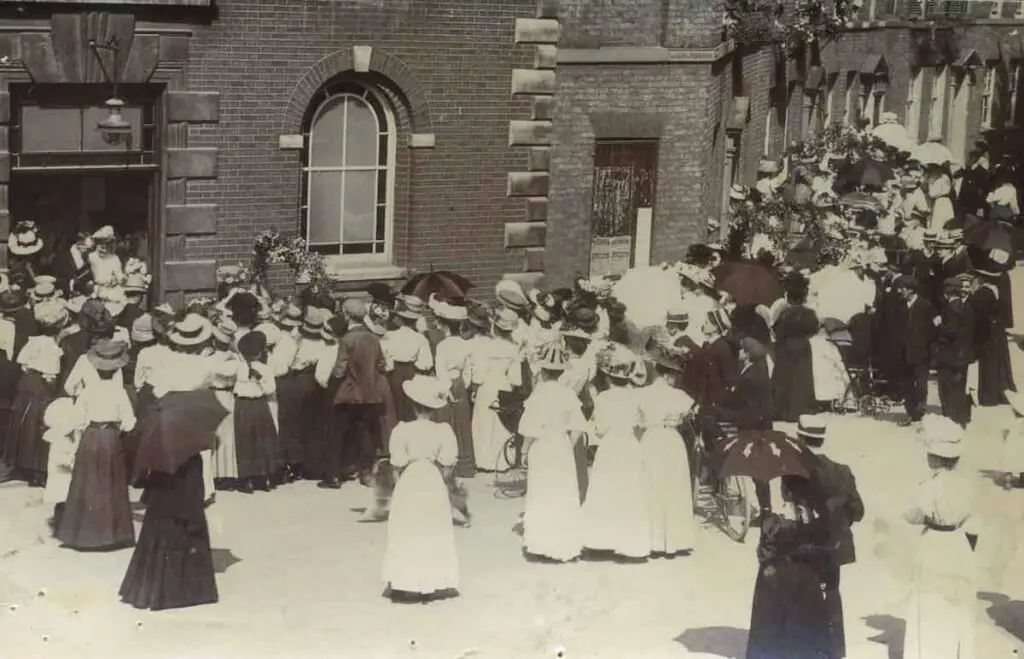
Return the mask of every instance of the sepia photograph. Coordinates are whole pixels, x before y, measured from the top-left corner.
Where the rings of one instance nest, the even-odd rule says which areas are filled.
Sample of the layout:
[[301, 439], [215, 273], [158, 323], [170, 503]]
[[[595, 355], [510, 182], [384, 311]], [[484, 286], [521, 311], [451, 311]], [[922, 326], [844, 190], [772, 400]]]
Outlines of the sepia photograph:
[[0, 0], [0, 659], [1009, 659], [1024, 655], [1024, 268], [1024, 100], [1024, 0]]

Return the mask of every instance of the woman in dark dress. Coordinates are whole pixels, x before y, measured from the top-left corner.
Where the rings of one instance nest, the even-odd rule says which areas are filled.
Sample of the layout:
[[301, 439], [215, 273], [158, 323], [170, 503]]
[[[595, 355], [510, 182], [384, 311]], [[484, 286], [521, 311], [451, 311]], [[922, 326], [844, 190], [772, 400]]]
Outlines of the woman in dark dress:
[[259, 331], [251, 331], [238, 339], [238, 351], [243, 361], [239, 369], [234, 389], [235, 396], [234, 419], [235, 442], [238, 461], [238, 490], [247, 493], [257, 490], [268, 491], [276, 485], [275, 477], [282, 471], [284, 464], [280, 453], [278, 434], [269, 405], [269, 397], [275, 392], [276, 384], [272, 371], [266, 363], [267, 344], [265, 335]]
[[970, 299], [975, 321], [975, 353], [978, 357], [978, 406], [997, 406], [1004, 402], [1004, 390], [1016, 391], [1010, 359], [1006, 328], [1003, 315], [1000, 311], [999, 291], [997, 285], [998, 273], [980, 269], [976, 271], [981, 278], [982, 284]]
[[809, 340], [819, 332], [819, 320], [814, 311], [805, 306], [809, 287], [808, 279], [798, 273], [791, 273], [783, 283], [788, 306], [781, 311], [773, 328], [775, 336], [775, 368], [772, 378], [772, 384], [776, 418], [781, 421], [796, 422], [802, 414], [814, 413], [817, 406], [815, 394], [811, 344]]
[[787, 519], [775, 514], [768, 515], [763, 523], [757, 554], [760, 565], [754, 591], [746, 659], [830, 659], [831, 635], [820, 582], [820, 570], [828, 556], [827, 542], [828, 532], [827, 519], [820, 515], [825, 511], [813, 509], [809, 480], [797, 477], [783, 477], [782, 497], [795, 511], [794, 519]]
[[318, 423], [323, 404], [323, 392], [317, 382], [315, 374], [318, 365], [327, 351], [326, 338], [321, 313], [315, 308], [309, 307], [299, 329], [298, 347], [289, 374], [277, 380], [277, 397], [279, 405], [279, 422], [281, 441], [294, 444], [298, 464], [290, 465], [294, 475], [310, 474], [316, 463], [318, 439], [321, 433]]

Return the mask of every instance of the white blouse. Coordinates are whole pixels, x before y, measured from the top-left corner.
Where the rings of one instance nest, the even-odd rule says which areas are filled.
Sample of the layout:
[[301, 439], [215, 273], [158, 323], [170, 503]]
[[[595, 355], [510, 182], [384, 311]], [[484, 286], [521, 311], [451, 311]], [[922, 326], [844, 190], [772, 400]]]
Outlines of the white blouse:
[[436, 462], [444, 466], [450, 467], [456, 464], [458, 456], [457, 440], [450, 424], [425, 420], [417, 420], [410, 422], [400, 422], [392, 431], [389, 443], [390, 463], [397, 468], [403, 468], [416, 461], [427, 461]]
[[268, 355], [268, 362], [275, 377], [280, 377], [286, 375], [289, 371], [298, 351], [298, 342], [292, 335], [282, 333]]
[[677, 428], [695, 404], [694, 400], [682, 390], [674, 388], [659, 379], [643, 390], [643, 394], [639, 396], [640, 425], [646, 429], [661, 428]]
[[0, 350], [3, 350], [7, 355], [8, 360], [12, 360], [15, 358], [14, 351], [14, 345], [16, 328], [13, 322], [5, 318], [0, 318]]
[[60, 373], [61, 363], [63, 352], [53, 337], [45, 336], [32, 336], [28, 340], [18, 356], [18, 363], [27, 369], [31, 369], [43, 375], [55, 377]]
[[422, 372], [429, 371], [433, 366], [433, 359], [428, 339], [422, 334], [409, 327], [403, 326], [397, 329], [388, 331], [381, 341], [381, 346], [386, 358], [389, 363], [411, 363], [415, 365], [416, 369]]
[[207, 388], [211, 385], [215, 362], [211, 357], [202, 355], [179, 353], [171, 351], [165, 364], [151, 373], [149, 381], [153, 388], [154, 396], [159, 398], [171, 392], [184, 392]]
[[123, 267], [120, 258], [115, 254], [109, 254], [102, 256], [98, 251], [94, 251], [89, 254], [88, 258], [91, 271], [94, 281], [97, 285], [104, 286], [117, 286], [124, 278]]
[[469, 355], [469, 341], [457, 335], [453, 335], [441, 340], [436, 349], [435, 362], [435, 369], [437, 377], [450, 386], [458, 379], [463, 377]]
[[[86, 354], [82, 354], [78, 359], [72, 368], [65, 383], [65, 391], [69, 396], [76, 397], [88, 386], [102, 381], [97, 370], [89, 360]], [[116, 371], [111, 380], [123, 388], [124, 384], [124, 377], [122, 368]]]
[[97, 380], [86, 385], [79, 394], [75, 403], [76, 409], [83, 423], [118, 423], [122, 431], [128, 432], [135, 428], [136, 417], [131, 403], [123, 384], [116, 379]]
[[969, 528], [976, 529], [976, 521], [971, 521], [973, 490], [971, 482], [957, 471], [935, 471], [931, 476], [919, 484], [913, 496], [911, 506], [904, 512], [904, 519], [911, 524], [918, 525], [930, 524], [960, 528], [971, 523]]
[[167, 346], [157, 344], [157, 345], [148, 346], [140, 350], [136, 358], [136, 367], [134, 377], [134, 385], [136, 390], [140, 389], [146, 384], [152, 384], [152, 376], [159, 369], [168, 368], [167, 364], [174, 354]]
[[526, 401], [519, 427], [519, 433], [525, 437], [542, 438], [554, 435], [565, 435], [584, 432], [589, 428], [582, 411], [581, 401], [574, 391], [558, 381], [544, 381], [537, 384], [530, 396]]
[[[276, 391], [276, 383], [272, 369], [268, 364], [258, 362], [248, 363], [243, 360], [239, 359], [237, 363], [237, 372], [234, 390], [235, 396], [242, 398], [256, 399], [274, 395]], [[255, 371], [259, 378], [254, 378], [251, 371]]]

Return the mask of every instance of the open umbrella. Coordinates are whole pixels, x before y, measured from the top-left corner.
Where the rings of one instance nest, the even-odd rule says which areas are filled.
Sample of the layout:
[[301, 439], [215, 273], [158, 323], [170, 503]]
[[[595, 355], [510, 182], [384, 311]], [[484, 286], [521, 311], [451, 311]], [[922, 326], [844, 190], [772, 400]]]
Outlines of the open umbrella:
[[443, 297], [465, 297], [467, 293], [474, 285], [465, 277], [449, 271], [431, 271], [417, 274], [410, 278], [402, 289], [402, 293], [415, 296], [426, 301], [433, 294]]
[[729, 273], [719, 284], [719, 290], [728, 293], [738, 305], [754, 305], [763, 304], [768, 306], [785, 295], [777, 274], [772, 270], [756, 263], [742, 263], [732, 266]]
[[917, 145], [907, 132], [906, 128], [898, 123], [882, 123], [874, 128], [872, 131], [873, 136], [877, 138], [889, 146], [911, 154]]
[[722, 443], [712, 455], [712, 465], [716, 466], [718, 475], [723, 478], [730, 476], [746, 476], [758, 481], [766, 482], [782, 476], [789, 475], [808, 477], [815, 465], [817, 458], [806, 447], [779, 431], [767, 430], [763, 431], [740, 431], [737, 437]]
[[869, 193], [861, 192], [852, 192], [843, 196], [839, 202], [840, 206], [856, 210], [871, 210], [877, 212], [885, 211], [884, 204], [877, 198]]
[[228, 413], [210, 389], [184, 392], [171, 392], [158, 399], [141, 419], [137, 429], [139, 440], [133, 471], [133, 481], [143, 477], [150, 471], [172, 474], [190, 458], [216, 446], [215, 430]]
[[964, 220], [963, 230], [965, 243], [987, 254], [992, 250], [1000, 250], [1012, 255], [1014, 251], [1011, 229], [1007, 224], [993, 220], [979, 218], [968, 214]]
[[953, 161], [953, 157], [951, 151], [944, 145], [938, 142], [927, 142], [917, 146], [911, 153], [911, 158], [918, 161], [923, 165], [943, 165]]

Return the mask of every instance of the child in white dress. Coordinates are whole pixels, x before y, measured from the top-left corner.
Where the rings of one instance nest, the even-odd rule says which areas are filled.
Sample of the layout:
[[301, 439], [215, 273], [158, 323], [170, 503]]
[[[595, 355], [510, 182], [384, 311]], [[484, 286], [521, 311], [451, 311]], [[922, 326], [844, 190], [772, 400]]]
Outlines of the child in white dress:
[[529, 464], [523, 531], [523, 549], [528, 558], [564, 562], [577, 558], [582, 552], [582, 522], [573, 445], [587, 427], [580, 400], [573, 390], [558, 381], [568, 362], [568, 355], [560, 339], [541, 347], [535, 364], [539, 371], [539, 380], [525, 404], [518, 431], [525, 439], [524, 451], [528, 454]]
[[621, 344], [609, 344], [598, 356], [598, 368], [610, 386], [597, 395], [594, 405], [593, 423], [600, 442], [590, 476], [589, 488], [583, 505], [584, 527], [584, 546], [590, 550], [611, 552], [623, 559], [644, 560], [651, 554], [651, 526], [642, 452], [636, 431], [640, 423], [637, 391], [629, 387], [629, 379], [637, 356]]
[[458, 565], [447, 480], [457, 461], [458, 451], [454, 433], [449, 425], [431, 420], [432, 415], [447, 404], [447, 387], [435, 377], [415, 376], [403, 384], [403, 390], [415, 407], [416, 421], [398, 423], [392, 432], [389, 446], [391, 463], [399, 475], [392, 498], [387, 531], [387, 542], [383, 566], [383, 578], [392, 600], [400, 602], [421, 601], [451, 594], [458, 586]]
[[53, 531], [59, 525], [70, 487], [78, 438], [84, 424], [78, 409], [71, 398], [64, 397], [54, 400], [46, 409], [43, 419], [46, 430], [42, 439], [49, 444], [47, 479], [43, 497], [43, 502], [54, 506], [51, 524]]

